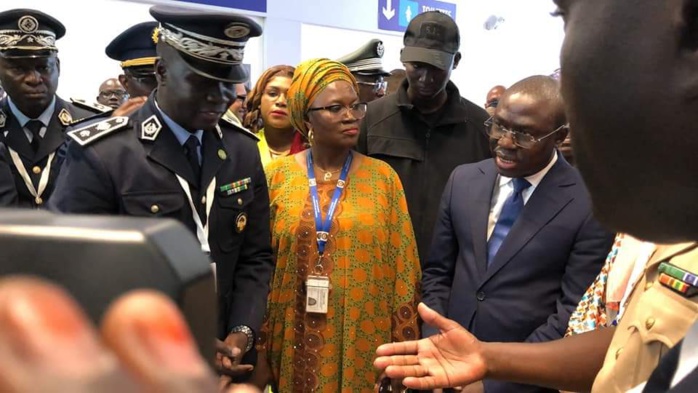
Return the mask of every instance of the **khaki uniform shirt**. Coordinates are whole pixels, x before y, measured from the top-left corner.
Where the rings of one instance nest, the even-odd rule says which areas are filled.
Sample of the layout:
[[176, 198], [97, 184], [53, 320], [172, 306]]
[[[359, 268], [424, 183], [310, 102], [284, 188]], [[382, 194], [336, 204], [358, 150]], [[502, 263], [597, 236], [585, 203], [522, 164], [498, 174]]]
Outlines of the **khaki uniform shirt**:
[[662, 285], [658, 280], [658, 268], [661, 262], [668, 262], [690, 272], [698, 273], [698, 243], [681, 243], [681, 244], [658, 246], [647, 264], [644, 274], [628, 298], [625, 312], [616, 330], [601, 370], [597, 376], [592, 389], [592, 393], [624, 392], [647, 380], [652, 372], [659, 363], [661, 356], [682, 339], [698, 317], [698, 296], [688, 298]]

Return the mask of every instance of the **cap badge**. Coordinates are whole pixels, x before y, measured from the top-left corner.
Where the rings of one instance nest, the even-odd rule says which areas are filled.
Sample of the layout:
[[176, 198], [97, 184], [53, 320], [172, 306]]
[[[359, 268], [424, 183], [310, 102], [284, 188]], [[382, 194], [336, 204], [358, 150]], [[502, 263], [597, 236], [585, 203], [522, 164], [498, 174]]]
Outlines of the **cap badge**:
[[422, 24], [420, 30], [421, 35], [428, 39], [440, 41], [444, 41], [446, 33], [444, 26], [438, 24], [434, 22], [426, 22]]
[[154, 43], [157, 44], [159, 40], [159, 35], [160, 29], [157, 27], [153, 29], [153, 30], [151, 38]]
[[66, 126], [70, 125], [73, 119], [69, 112], [64, 108], [59, 112], [58, 117], [59, 121], [65, 126]]
[[140, 138], [146, 140], [154, 141], [159, 133], [162, 127], [158, 119], [154, 114], [141, 123], [141, 133]]
[[37, 19], [29, 15], [27, 15], [20, 18], [18, 22], [18, 26], [21, 31], [25, 33], [33, 33], [38, 29], [39, 25]]
[[232, 39], [236, 39], [241, 38], [246, 36], [251, 32], [247, 24], [236, 23], [232, 23], [224, 30], [224, 34], [228, 37]]
[[382, 42], [379, 42], [376, 47], [376, 52], [378, 56], [382, 58], [384, 54], [384, 46]]

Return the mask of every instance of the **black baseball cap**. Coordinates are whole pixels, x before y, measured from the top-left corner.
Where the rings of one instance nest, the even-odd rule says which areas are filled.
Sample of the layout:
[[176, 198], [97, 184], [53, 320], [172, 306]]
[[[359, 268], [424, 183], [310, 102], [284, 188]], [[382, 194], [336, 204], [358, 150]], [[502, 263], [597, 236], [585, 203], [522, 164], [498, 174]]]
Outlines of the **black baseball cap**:
[[418, 62], [430, 64], [440, 69], [445, 70], [452, 68], [455, 56], [458, 52], [460, 44], [460, 36], [458, 26], [450, 16], [437, 11], [431, 11], [418, 14], [409, 24], [403, 39], [404, 47], [400, 54], [402, 63], [411, 62]]

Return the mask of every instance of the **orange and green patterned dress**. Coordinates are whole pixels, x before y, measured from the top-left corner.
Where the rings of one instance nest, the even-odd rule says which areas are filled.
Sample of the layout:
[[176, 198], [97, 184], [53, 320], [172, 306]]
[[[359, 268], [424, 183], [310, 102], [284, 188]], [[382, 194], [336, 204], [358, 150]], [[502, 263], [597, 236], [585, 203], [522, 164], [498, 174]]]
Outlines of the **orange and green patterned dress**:
[[[277, 259], [266, 319], [260, 337], [259, 349], [265, 351], [272, 371], [276, 392], [372, 392], [378, 376], [372, 364], [376, 348], [381, 344], [418, 338], [416, 305], [419, 299], [420, 266], [412, 227], [402, 186], [395, 172], [384, 162], [355, 154], [356, 164], [348, 176], [347, 183], [334, 216], [323, 259], [324, 274], [330, 277], [329, 313], [325, 314], [305, 313], [305, 281], [315, 268], [318, 258], [315, 224], [306, 171], [293, 156], [274, 160], [266, 169], [269, 186], [271, 209], [272, 246]], [[336, 179], [327, 182], [317, 178], [318, 190], [324, 219], [336, 184]]]

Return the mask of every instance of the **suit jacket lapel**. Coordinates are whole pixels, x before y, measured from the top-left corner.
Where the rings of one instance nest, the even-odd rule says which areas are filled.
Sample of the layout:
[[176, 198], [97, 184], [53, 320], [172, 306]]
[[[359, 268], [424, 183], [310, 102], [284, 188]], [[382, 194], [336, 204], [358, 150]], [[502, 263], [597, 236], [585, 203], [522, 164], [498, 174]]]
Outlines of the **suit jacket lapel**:
[[221, 139], [218, 138], [217, 131], [204, 131], [203, 136], [202, 155], [203, 161], [201, 177], [202, 187], [207, 187], [210, 182], [214, 177], [224, 162], [229, 159], [228, 154]]
[[[199, 187], [195, 180], [196, 178], [192, 169], [186, 158], [183, 148], [173, 133], [161, 117], [155, 108], [152, 100], [148, 100], [148, 107], [144, 107], [141, 112], [143, 121], [147, 119], [155, 113], [162, 127], [157, 134], [154, 141], [141, 140], [145, 146], [151, 146], [148, 152], [148, 157], [157, 162], [184, 179], [192, 186], [198, 189]], [[137, 124], [135, 131], [140, 135], [142, 124]]]
[[473, 202], [468, 204], [469, 214], [467, 216], [472, 218], [470, 221], [474, 256], [477, 269], [481, 277], [484, 277], [487, 269], [487, 236], [489, 216], [491, 201], [498, 174], [493, 160], [487, 160], [479, 165], [479, 169], [481, 174], [476, 184], [468, 185], [469, 197], [465, 200]]
[[573, 200], [574, 196], [564, 192], [564, 188], [576, 184], [576, 177], [572, 176], [572, 168], [563, 160], [558, 160], [542, 180], [533, 193], [502, 244], [489, 269], [483, 284], [501, 269], [549, 222], [566, 206]]
[[65, 126], [60, 121], [58, 116], [62, 109], [64, 109], [63, 101], [57, 97], [53, 114], [49, 123], [47, 126], [46, 132], [39, 145], [37, 152], [34, 156], [34, 163], [38, 162], [57, 150], [65, 141], [65, 133], [64, 135]]
[[7, 132], [7, 136], [4, 136], [4, 140], [7, 146], [16, 152], [28, 161], [33, 161], [34, 155], [35, 154], [28, 140], [23, 128], [19, 123], [10, 110], [7, 98], [5, 98], [0, 106], [6, 118], [4, 127], [0, 128], [3, 134]]

